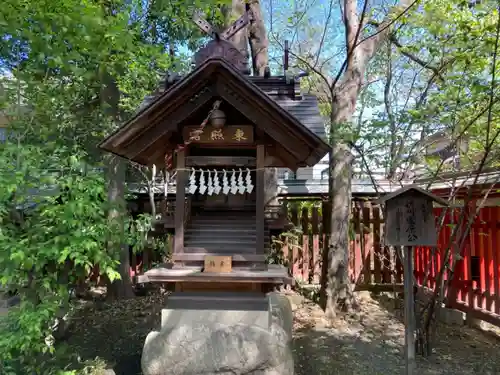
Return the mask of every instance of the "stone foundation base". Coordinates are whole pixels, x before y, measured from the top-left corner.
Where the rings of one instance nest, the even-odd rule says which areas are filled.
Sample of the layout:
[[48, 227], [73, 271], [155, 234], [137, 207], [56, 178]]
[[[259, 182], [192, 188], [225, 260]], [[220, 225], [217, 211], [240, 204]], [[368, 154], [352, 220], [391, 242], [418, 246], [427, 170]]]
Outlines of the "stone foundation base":
[[175, 293], [168, 297], [166, 308], [162, 310], [162, 322], [160, 331], [153, 331], [147, 336], [143, 351], [141, 364], [144, 375], [233, 375], [237, 374], [254, 375], [294, 375], [294, 370], [291, 346], [293, 318], [291, 306], [287, 298], [276, 293], [260, 294], [208, 293]]

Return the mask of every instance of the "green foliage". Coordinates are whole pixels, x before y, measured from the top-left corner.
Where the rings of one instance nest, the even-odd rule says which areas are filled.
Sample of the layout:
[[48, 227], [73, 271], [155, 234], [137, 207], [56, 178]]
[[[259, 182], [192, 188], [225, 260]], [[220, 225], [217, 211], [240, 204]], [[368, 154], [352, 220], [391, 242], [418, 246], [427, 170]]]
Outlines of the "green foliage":
[[[487, 147], [493, 149], [488, 166], [498, 166], [498, 155], [494, 150], [498, 148], [499, 121], [498, 86], [496, 82], [491, 96], [492, 72], [499, 5], [494, 1], [475, 2], [431, 0], [413, 7], [398, 19], [390, 29], [390, 38], [382, 38], [378, 52], [361, 71], [364, 75], [361, 90], [350, 99], [354, 104], [352, 121], [335, 125], [335, 134], [342, 140], [355, 143], [358, 151], [365, 157], [355, 159], [356, 168], [366, 178], [368, 173], [394, 177], [394, 169], [412, 168], [416, 165], [427, 168], [432, 174], [441, 163], [427, 163], [424, 157], [425, 150], [423, 144], [429, 136], [441, 131], [453, 142], [464, 135], [468, 142], [468, 150], [463, 149], [460, 158], [462, 169], [476, 169]], [[328, 134], [331, 112], [331, 89], [325, 81], [333, 81], [346, 57], [345, 35], [340, 18], [343, 10], [335, 4], [297, 3], [282, 2], [273, 6], [280, 11], [271, 19], [274, 23], [274, 49], [278, 49], [277, 61], [282, 58], [281, 40], [291, 40], [291, 71], [304, 70], [310, 72], [309, 76], [301, 80], [301, 87], [318, 95]], [[380, 4], [370, 4], [366, 20], [380, 22], [387, 14], [387, 6]], [[377, 34], [376, 22], [367, 22], [361, 37]], [[495, 99], [490, 121], [486, 110], [492, 95]], [[348, 76], [341, 76], [336, 86], [344, 84]], [[500, 59], [496, 58], [496, 79], [500, 66]], [[454, 169], [453, 165], [441, 166], [441, 170]]]
[[[18, 145], [7, 143], [0, 152], [2, 191], [1, 201], [0, 264], [2, 271], [1, 285], [17, 289], [21, 299], [21, 305], [10, 313], [0, 339], [3, 365], [12, 365], [16, 368], [35, 371], [42, 362], [46, 353], [53, 353], [54, 349], [50, 328], [54, 318], [59, 312], [68, 310], [70, 288], [86, 277], [94, 264], [99, 264], [111, 280], [120, 276], [116, 271], [117, 255], [106, 252], [106, 241], [114, 238], [117, 231], [107, 217], [106, 196], [104, 180], [100, 174], [92, 170], [82, 174], [80, 163], [75, 162], [79, 159], [75, 154], [64, 158], [60, 155], [53, 161], [66, 162], [64, 167], [59, 164], [49, 166], [41, 158], [29, 158], [43, 150], [29, 147], [17, 169], [18, 173], [12, 174], [8, 161]], [[13, 214], [19, 211], [24, 207], [24, 215], [19, 215], [17, 220], [12, 220]], [[37, 172], [21, 174], [22, 170]], [[50, 189], [35, 188], [50, 185]], [[50, 170], [60, 170], [55, 173]]]
[[[304, 235], [310, 235], [312, 232], [312, 223], [310, 219], [313, 207], [317, 209], [320, 220], [319, 227], [320, 225], [319, 232], [323, 234], [327, 232], [329, 229], [323, 227], [321, 218], [323, 214], [321, 201], [303, 200], [293, 200], [287, 202], [288, 206], [288, 220], [292, 220], [291, 211], [296, 210], [299, 214], [298, 225], [294, 226], [288, 230], [281, 233], [280, 236], [273, 236], [271, 239], [271, 247], [269, 252], [267, 255], [267, 262], [271, 264], [278, 264], [290, 267], [289, 260], [284, 257], [283, 247], [286, 245], [290, 251], [297, 250], [302, 251], [302, 239]], [[308, 228], [302, 228], [301, 216], [305, 207], [309, 216]], [[353, 222], [352, 218], [349, 224], [349, 238], [351, 241], [355, 240], [356, 235], [354, 222]], [[322, 249], [324, 245], [323, 242], [323, 236], [320, 235], [319, 240], [319, 248]], [[311, 240], [308, 244], [312, 244]]]
[[[382, 77], [381, 82], [368, 86], [365, 90], [377, 92], [380, 99], [387, 98], [387, 105], [381, 103], [366, 107], [364, 113], [359, 106], [358, 112], [362, 117], [353, 127], [354, 139], [362, 149], [372, 168], [384, 168], [387, 172], [393, 164], [405, 166], [407, 162], [425, 165], [428, 174], [432, 174], [439, 168], [440, 172], [456, 169], [450, 164], [444, 166], [435, 156], [424, 158], [425, 149], [421, 141], [425, 142], [429, 136], [439, 132], [445, 132], [444, 138], [455, 144], [467, 139], [468, 148], [463, 148], [460, 156], [461, 168], [476, 169], [487, 147], [493, 152], [498, 146], [498, 117], [500, 108], [497, 102], [498, 90], [494, 89], [491, 121], [488, 120], [488, 109], [490, 105], [492, 74], [498, 14], [497, 2], [485, 1], [469, 6], [462, 1], [448, 1], [433, 0], [425, 2], [424, 6], [402, 17], [395, 29], [394, 37], [400, 46], [390, 44], [390, 53], [385, 46], [374, 61], [371, 74], [377, 74]], [[488, 166], [494, 166], [498, 159], [493, 154]], [[497, 57], [495, 69], [497, 78], [500, 64]], [[411, 55], [420, 60], [419, 64]]]
[[[135, 221], [126, 216], [123, 202], [108, 202], [107, 182], [104, 174], [106, 163], [96, 146], [101, 139], [134, 113], [144, 97], [156, 89], [160, 77], [176, 60], [165, 52], [182, 45], [193, 45], [199, 42], [201, 34], [190, 19], [192, 10], [198, 8], [205, 12], [223, 4], [220, 0], [209, 2], [192, 1], [187, 8], [185, 2], [157, 1], [151, 2], [120, 0], [108, 2], [65, 0], [18, 1], [5, 0], [0, 9], [0, 65], [9, 72], [9, 76], [0, 76], [0, 121], [7, 118], [9, 139], [0, 145], [0, 254], [1, 284], [17, 291], [21, 299], [21, 305], [11, 310], [0, 326], [0, 374], [89, 374], [98, 369], [100, 364], [82, 364], [79, 370], [56, 364], [60, 347], [54, 343], [52, 328], [55, 318], [71, 310], [70, 295], [73, 288], [88, 278], [91, 269], [95, 264], [112, 281], [120, 277], [118, 271], [120, 247], [109, 244], [127, 244], [137, 251], [151, 245], [151, 238], [147, 235], [151, 227], [151, 217], [144, 216]], [[118, 216], [110, 219], [109, 210], [118, 211]], [[180, 60], [176, 70], [190, 64]], [[156, 239], [153, 247], [163, 245]]]

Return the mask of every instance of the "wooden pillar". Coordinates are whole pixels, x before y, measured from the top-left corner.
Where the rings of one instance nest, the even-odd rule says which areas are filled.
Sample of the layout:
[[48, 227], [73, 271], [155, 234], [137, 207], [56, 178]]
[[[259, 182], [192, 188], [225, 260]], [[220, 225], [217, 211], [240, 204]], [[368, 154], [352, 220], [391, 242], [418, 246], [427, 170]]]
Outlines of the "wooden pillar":
[[177, 170], [176, 181], [176, 194], [175, 217], [175, 232], [174, 249], [174, 253], [179, 254], [184, 251], [184, 235], [185, 193], [185, 184], [186, 180], [185, 175], [186, 174], [185, 167], [185, 150], [179, 150], [176, 157], [177, 161], [176, 166]]
[[256, 166], [256, 213], [256, 246], [257, 254], [260, 254], [264, 253], [264, 238], [265, 230], [264, 232], [265, 225], [264, 221], [265, 189], [265, 172], [264, 168], [265, 164], [265, 146], [261, 144], [257, 145]]

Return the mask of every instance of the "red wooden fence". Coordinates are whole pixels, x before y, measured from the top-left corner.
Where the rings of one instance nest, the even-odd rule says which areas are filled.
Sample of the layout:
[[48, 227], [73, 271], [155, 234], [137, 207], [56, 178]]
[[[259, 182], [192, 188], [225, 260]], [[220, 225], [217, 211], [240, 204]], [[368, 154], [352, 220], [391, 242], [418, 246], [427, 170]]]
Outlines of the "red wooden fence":
[[[455, 274], [451, 288], [447, 288], [448, 305], [470, 313], [481, 319], [500, 325], [500, 207], [484, 207], [479, 210], [479, 214], [473, 221], [470, 231], [466, 230], [466, 222], [476, 210], [473, 204], [464, 211], [460, 209], [447, 209], [441, 229], [437, 248], [415, 248], [415, 276], [418, 284], [431, 288], [435, 287], [437, 276], [445, 260], [445, 254], [448, 247], [452, 246], [452, 253], [460, 253], [456, 260]], [[401, 284], [403, 279], [403, 268], [400, 260], [393, 249], [383, 245], [383, 220], [380, 208], [367, 201], [354, 201], [352, 210], [350, 260], [350, 276], [358, 290], [368, 289], [391, 290], [395, 284]], [[273, 240], [270, 261], [284, 263], [298, 282], [318, 284], [320, 280], [321, 272], [321, 257], [325, 236], [324, 228], [328, 228], [327, 217], [323, 217], [322, 211], [326, 208], [312, 202], [308, 203], [289, 204], [289, 215], [296, 228]], [[154, 254], [149, 252], [131, 258], [131, 275], [148, 268]], [[465, 219], [454, 241], [450, 244], [451, 234], [465, 211]], [[443, 212], [443, 208], [435, 208], [436, 220]], [[451, 275], [448, 271], [444, 273], [444, 280], [448, 280]]]
[[[467, 228], [467, 220], [462, 220], [461, 228], [458, 228], [458, 234], [452, 242], [449, 263], [455, 258], [456, 263], [452, 285], [446, 291], [448, 298], [448, 305], [469, 313], [476, 317], [490, 322], [494, 324], [500, 324], [500, 207], [484, 207], [479, 210], [477, 217], [473, 218], [469, 231]], [[447, 210], [439, 238], [439, 245], [436, 249], [424, 248], [418, 248], [415, 252], [415, 274], [418, 284], [434, 289], [439, 270], [445, 259], [446, 251], [450, 245], [450, 239], [455, 226], [460, 223], [460, 216], [464, 211], [457, 209], [455, 210]], [[476, 208], [473, 204], [465, 210], [465, 218], [467, 219], [476, 212]], [[450, 271], [444, 273], [444, 279], [447, 280], [452, 276]], [[443, 209], [435, 209], [437, 217], [443, 213]]]
[[[456, 259], [455, 274], [451, 287], [445, 289], [449, 306], [468, 312], [479, 318], [500, 325], [500, 207], [483, 207], [474, 219], [476, 208], [473, 204], [466, 209], [452, 209], [435, 208], [436, 221], [444, 214], [437, 248], [416, 248], [414, 253], [415, 275], [418, 284], [431, 288], [435, 287], [438, 273], [444, 263], [447, 250], [451, 245], [449, 264]], [[358, 290], [369, 289], [383, 289], [392, 290], [394, 284], [402, 284], [403, 268], [399, 258], [393, 249], [383, 245], [383, 221], [380, 209], [366, 200], [353, 203], [350, 257], [350, 275]], [[321, 264], [321, 252], [323, 247], [324, 233], [323, 228], [328, 226], [322, 219], [321, 209], [317, 207], [298, 209], [290, 206], [290, 218], [298, 229], [297, 234], [287, 236], [283, 241], [282, 252], [291, 273], [297, 281], [307, 283], [318, 283], [320, 278]], [[445, 286], [452, 273], [447, 270], [444, 274]], [[452, 242], [451, 238], [454, 228], [462, 222]], [[467, 223], [472, 216], [473, 220], [469, 230]], [[459, 220], [463, 213], [465, 219]]]
[[[382, 241], [383, 219], [380, 210], [377, 206], [373, 206], [368, 202], [355, 202], [353, 206], [353, 218], [351, 224], [350, 274], [352, 281], [356, 283], [359, 288], [376, 284], [402, 283], [402, 265], [399, 259], [388, 247], [382, 247]], [[312, 283], [319, 283], [321, 272], [321, 256], [325, 235], [325, 229], [329, 226], [322, 214], [324, 207], [314, 206], [310, 207], [306, 206], [299, 209], [293, 206], [289, 208], [290, 220], [295, 224], [296, 229], [283, 236], [279, 241], [275, 241], [275, 251], [281, 251], [285, 263], [289, 266], [290, 272], [299, 282]]]

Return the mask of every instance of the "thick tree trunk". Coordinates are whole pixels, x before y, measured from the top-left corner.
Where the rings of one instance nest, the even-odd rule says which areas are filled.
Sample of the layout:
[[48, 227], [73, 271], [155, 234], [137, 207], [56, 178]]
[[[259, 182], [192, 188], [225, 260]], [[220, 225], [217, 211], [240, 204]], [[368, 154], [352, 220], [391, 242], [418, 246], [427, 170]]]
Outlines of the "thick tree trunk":
[[[248, 49], [248, 28], [244, 27], [234, 34], [230, 41], [243, 55], [248, 60], [249, 56]], [[245, 2], [242, 0], [232, 0], [231, 8], [229, 12], [229, 17], [226, 17], [226, 25], [224, 25], [224, 29], [228, 27], [237, 19], [244, 14], [245, 10]]]
[[264, 178], [265, 184], [264, 201], [266, 205], [271, 204], [277, 204], [278, 190], [278, 183], [277, 168], [266, 168]]
[[356, 110], [356, 103], [359, 96], [364, 79], [368, 63], [389, 35], [390, 31], [390, 24], [395, 14], [401, 13], [410, 0], [401, 0], [400, 6], [392, 8], [385, 20], [379, 24], [377, 32], [371, 37], [363, 39], [361, 31], [368, 19], [367, 6], [363, 7], [364, 15], [359, 16], [357, 11], [358, 3], [354, 0], [343, 0], [343, 20], [345, 28], [347, 54], [344, 72], [340, 80], [334, 80], [330, 87], [331, 101], [330, 132], [330, 140], [332, 147], [329, 164], [329, 196], [331, 212], [325, 214], [331, 216], [331, 225], [329, 237], [327, 242], [328, 248], [323, 253], [323, 262], [327, 263], [329, 268], [322, 280], [321, 297], [322, 306], [331, 318], [335, 317], [338, 301], [342, 299], [347, 309], [355, 303], [352, 286], [349, 279], [349, 249], [350, 201], [351, 193], [350, 186], [352, 153], [343, 145], [337, 130], [339, 126], [349, 123]]
[[260, 0], [250, 0], [249, 5], [254, 17], [254, 22], [248, 27], [248, 32], [252, 62], [253, 75], [263, 76], [269, 74], [269, 58], [268, 49], [269, 43], [263, 18], [261, 8]]
[[[254, 17], [253, 22], [236, 33], [230, 40], [242, 54], [248, 59], [250, 55], [248, 49], [250, 45], [253, 75], [263, 76], [269, 73], [269, 60], [268, 49], [269, 43], [262, 13], [260, 0], [250, 0], [248, 3]], [[226, 27], [232, 22], [245, 13], [246, 9], [244, 0], [232, 0], [231, 12]]]
[[328, 240], [325, 245], [329, 247], [323, 254], [323, 261], [329, 265], [327, 274], [322, 279], [320, 303], [330, 319], [335, 317], [339, 301], [347, 311], [357, 303], [354, 299], [353, 290], [349, 276], [349, 235], [351, 200], [351, 184], [353, 155], [347, 146], [343, 144], [338, 134], [337, 127], [351, 120], [354, 113], [362, 82], [362, 74], [357, 68], [353, 67], [346, 72], [336, 92], [332, 93], [330, 139], [332, 147], [329, 164], [329, 199], [331, 212], [325, 214], [331, 217]]
[[[124, 232], [123, 216], [125, 213], [125, 201], [124, 197], [125, 189], [125, 178], [126, 164], [124, 160], [114, 155], [108, 155], [106, 158], [107, 163], [108, 191], [108, 200], [111, 206], [109, 214], [110, 225], [118, 230], [123, 236]], [[120, 262], [119, 271], [121, 279], [108, 284], [108, 298], [130, 298], [134, 297], [129, 270], [130, 266], [129, 247], [121, 241], [114, 240], [108, 244], [108, 251], [119, 254], [119, 260]]]
[[353, 290], [349, 276], [349, 234], [351, 198], [352, 154], [346, 146], [338, 142], [333, 145], [329, 159], [334, 161], [330, 165], [329, 184], [331, 212], [325, 214], [331, 217], [329, 230], [330, 234], [325, 245], [329, 247], [324, 253], [324, 261], [328, 266], [327, 271], [322, 280], [320, 304], [330, 319], [335, 317], [339, 301], [347, 311], [354, 303]]

